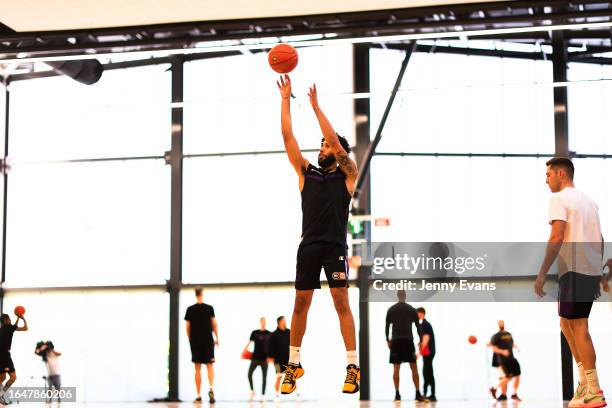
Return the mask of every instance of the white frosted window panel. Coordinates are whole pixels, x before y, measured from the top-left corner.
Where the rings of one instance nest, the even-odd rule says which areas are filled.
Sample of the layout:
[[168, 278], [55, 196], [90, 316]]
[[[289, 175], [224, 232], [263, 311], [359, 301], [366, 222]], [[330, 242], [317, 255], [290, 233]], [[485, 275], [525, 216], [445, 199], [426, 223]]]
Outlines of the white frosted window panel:
[[[186, 153], [207, 153], [284, 150], [280, 126], [280, 110], [281, 100], [276, 83], [280, 76], [269, 67], [266, 53], [210, 59], [185, 63], [185, 125], [184, 132]], [[350, 143], [354, 144], [354, 121], [353, 100], [349, 94], [353, 92], [352, 69], [352, 48], [349, 44], [340, 46], [316, 47], [299, 50], [299, 64], [291, 76], [293, 93], [296, 98], [291, 101], [294, 132], [302, 149], [319, 148], [322, 135], [307, 96], [308, 89], [313, 83], [317, 84], [320, 104], [337, 132], [348, 139]]]
[[[575, 171], [575, 181], [576, 187], [584, 192], [594, 200], [598, 206], [601, 226], [604, 238], [608, 243], [612, 237], [612, 164], [609, 160], [588, 158], [590, 159], [574, 159]], [[612, 253], [608, 255], [612, 258]]]
[[[183, 279], [187, 282], [214, 282], [291, 281], [295, 278], [295, 261], [301, 233], [301, 205], [298, 178], [285, 153], [271, 155], [200, 158], [185, 160], [183, 236]], [[305, 155], [312, 163], [316, 163], [316, 153]]]
[[[554, 151], [553, 91], [550, 83], [552, 66], [549, 62], [478, 56], [465, 56], [440, 53], [415, 53], [410, 61], [399, 92], [387, 122], [377, 152], [411, 151], [416, 152], [484, 153], [546, 153]], [[394, 50], [371, 50], [371, 134], [377, 130], [404, 53]]]
[[152, 283], [163, 283], [169, 274], [170, 172], [162, 160], [110, 162], [52, 165], [18, 165], [11, 171], [8, 195], [7, 252], [7, 285], [12, 286], [57, 286]]
[[[240, 288], [232, 289], [205, 289], [203, 293], [204, 302], [213, 305], [218, 324], [221, 346], [215, 350], [216, 365], [215, 393], [220, 401], [246, 400], [250, 394], [247, 373], [250, 361], [241, 359], [240, 354], [248, 342], [252, 331], [258, 329], [260, 316], [267, 319], [267, 329], [271, 331], [276, 330], [276, 318], [283, 314], [286, 318], [288, 327], [290, 327], [295, 293], [293, 286], [281, 287]], [[308, 325], [301, 349], [301, 361], [308, 374], [300, 380], [299, 391], [302, 400], [349, 401], [358, 402], [358, 395], [350, 396], [343, 395], [340, 391], [345, 374], [346, 360], [346, 353], [339, 327], [338, 319], [329, 289], [315, 291], [308, 319]], [[193, 376], [194, 370], [183, 321], [181, 320], [180, 341], [180, 366], [179, 389], [181, 400], [192, 400], [196, 397]], [[350, 288], [349, 293], [349, 301], [355, 320], [356, 327], [359, 327], [359, 296], [357, 288]], [[181, 319], [187, 307], [195, 302], [194, 290], [184, 290], [181, 294]], [[274, 398], [274, 369], [271, 364], [268, 369], [267, 398]], [[259, 396], [261, 392], [261, 371], [257, 370], [254, 375], [255, 389]], [[206, 371], [203, 367], [203, 390], [207, 389]], [[287, 400], [293, 400], [296, 396], [287, 396]]]
[[[549, 234], [548, 217], [549, 190], [545, 183], [546, 159], [518, 158], [486, 158], [384, 157], [374, 158], [372, 165], [372, 214], [378, 217], [390, 217], [391, 227], [373, 227], [373, 241], [391, 241], [424, 242], [437, 241], [492, 242], [538, 242], [547, 239]], [[500, 179], [507, 182], [499, 183]]]
[[5, 295], [4, 303], [5, 311], [12, 310], [18, 305], [25, 305], [29, 331], [15, 333], [11, 351], [19, 375], [15, 387], [33, 386], [44, 387], [43, 377], [47, 373], [43, 360], [32, 353], [37, 342], [51, 340], [62, 355], [59, 359], [63, 386], [77, 388], [77, 402], [109, 402], [142, 401], [163, 397], [167, 394], [168, 352], [168, 295], [162, 291], [106, 291], [85, 290], [77, 291], [11, 293]]
[[15, 160], [36, 160], [115, 157], [153, 155], [161, 156], [169, 148], [171, 124], [170, 115], [170, 74], [165, 72], [168, 65], [105, 71], [99, 82], [93, 85], [84, 85], [64, 76], [18, 81], [11, 84], [10, 117], [10, 156]]

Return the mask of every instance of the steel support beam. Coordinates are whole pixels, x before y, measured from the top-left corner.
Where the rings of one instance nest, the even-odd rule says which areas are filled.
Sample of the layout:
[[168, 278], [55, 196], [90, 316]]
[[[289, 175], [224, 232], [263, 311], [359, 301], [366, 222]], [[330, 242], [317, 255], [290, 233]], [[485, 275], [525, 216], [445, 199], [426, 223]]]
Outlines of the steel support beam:
[[[370, 375], [369, 336], [369, 304], [366, 300], [369, 286], [369, 267], [360, 266], [358, 270], [357, 283], [359, 290], [359, 325], [358, 332], [361, 375], [360, 384], [360, 399], [365, 401], [370, 400], [370, 389], [371, 379]], [[354, 152], [358, 166], [362, 166], [370, 140], [370, 99], [354, 99], [355, 131], [356, 140]], [[370, 60], [369, 55], [370, 51], [368, 45], [362, 44], [353, 45], [353, 77], [355, 93], [368, 93], [370, 89]], [[359, 199], [359, 209], [365, 213], [370, 214], [370, 179], [368, 174], [363, 182]], [[370, 225], [366, 225], [366, 239], [370, 240]]]
[[[167, 161], [171, 168], [171, 257], [170, 278], [167, 284], [170, 302], [169, 353], [169, 382], [168, 401], [179, 401], [179, 355], [180, 293], [182, 285], [182, 210], [183, 188], [183, 110], [182, 106], [172, 106], [171, 151], [166, 154]], [[172, 88], [171, 103], [183, 103], [183, 74], [184, 62], [179, 56], [171, 59]]]
[[[555, 87], [553, 91], [554, 93], [554, 114], [555, 136], [555, 150], [556, 156], [563, 157], [569, 157], [569, 153], [568, 106], [567, 87]], [[566, 41], [562, 31], [554, 31], [552, 35], [553, 52], [552, 56], [553, 68], [553, 82], [558, 83], [567, 82], [567, 52]]]
[[[7, 203], [8, 175], [6, 169], [3, 172], [2, 177], [4, 178], [3, 193], [2, 222], [2, 270], [0, 290], [0, 313], [4, 312], [3, 306], [4, 304], [4, 291], [2, 288], [6, 279], [6, 246], [7, 224]], [[5, 144], [2, 161], [2, 167], [4, 168], [6, 164], [6, 160], [8, 156], [9, 122], [10, 100], [10, 95], [8, 86], [5, 87], [4, 94], [0, 95], [5, 101], [5, 108], [3, 113], [4, 117], [4, 138]]]
[[[555, 152], [557, 157], [570, 157], [569, 142], [568, 111], [568, 96], [567, 87], [555, 87], [553, 91], [554, 93], [554, 113], [555, 135]], [[553, 53], [552, 57], [553, 65], [553, 82], [567, 82], [567, 51], [566, 40], [562, 31], [554, 31], [552, 35]], [[573, 389], [574, 385], [573, 376], [573, 361], [571, 351], [563, 333], [560, 334], [561, 348], [562, 388], [562, 395], [564, 400], [571, 400], [573, 395]]]

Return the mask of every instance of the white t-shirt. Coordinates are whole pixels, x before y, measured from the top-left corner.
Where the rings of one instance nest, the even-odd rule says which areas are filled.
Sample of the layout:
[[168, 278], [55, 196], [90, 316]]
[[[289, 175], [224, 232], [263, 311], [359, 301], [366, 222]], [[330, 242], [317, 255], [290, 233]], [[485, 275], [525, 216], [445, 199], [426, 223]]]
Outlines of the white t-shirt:
[[549, 222], [560, 220], [567, 222], [563, 243], [557, 259], [558, 270], [560, 275], [570, 271], [592, 276], [602, 276], [602, 237], [597, 205], [587, 195], [573, 187], [567, 187], [561, 191], [552, 195], [549, 206]]
[[46, 361], [49, 376], [56, 375], [60, 375], [60, 369], [59, 365], [58, 356], [52, 351], [50, 351], [47, 355], [47, 363]]

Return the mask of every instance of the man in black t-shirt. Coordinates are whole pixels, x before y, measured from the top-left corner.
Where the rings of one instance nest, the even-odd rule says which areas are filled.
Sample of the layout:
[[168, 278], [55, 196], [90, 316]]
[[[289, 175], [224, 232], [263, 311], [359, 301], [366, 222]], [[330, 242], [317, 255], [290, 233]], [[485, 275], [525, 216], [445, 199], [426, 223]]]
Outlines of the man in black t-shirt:
[[[510, 380], [514, 378], [514, 394], [510, 397], [516, 401], [522, 401], [518, 396], [518, 389], [520, 382], [521, 369], [518, 360], [514, 357], [513, 350], [516, 346], [511, 334], [505, 330], [505, 324], [503, 320], [498, 320], [499, 331], [493, 335], [488, 345], [493, 350], [493, 367], [500, 367], [503, 374], [497, 387], [491, 387], [490, 391], [493, 397], [499, 401], [503, 401], [507, 400], [507, 386]], [[501, 393], [498, 398], [496, 394], [498, 388], [501, 388]]]
[[251, 343], [254, 343], [254, 350], [252, 354], [251, 362], [248, 371], [248, 379], [251, 391], [251, 400], [255, 395], [253, 380], [253, 374], [256, 368], [260, 366], [262, 373], [262, 400], [264, 396], [267, 382], [268, 358], [268, 342], [271, 332], [266, 329], [266, 321], [265, 317], [260, 317], [260, 329], [255, 330], [251, 333], [249, 341], [245, 347], [243, 353], [247, 351]]
[[[14, 331], [28, 331], [28, 325], [23, 316], [18, 315], [14, 325], [12, 323], [9, 314], [2, 314], [0, 317], [0, 379], [0, 404], [8, 405], [9, 402], [4, 395], [16, 380], [16, 371], [10, 353]], [[18, 323], [20, 319], [23, 320], [23, 327], [18, 327]], [[8, 382], [4, 383], [7, 373], [9, 376]]]
[[208, 378], [210, 388], [208, 394], [210, 404], [215, 402], [213, 387], [214, 385], [214, 370], [213, 363], [215, 362], [214, 353], [214, 347], [219, 345], [219, 340], [217, 324], [215, 317], [214, 308], [210, 305], [203, 303], [202, 288], [195, 288], [197, 303], [187, 308], [185, 316], [187, 335], [189, 339], [192, 356], [192, 361], [195, 366], [195, 382], [197, 395], [196, 402], [201, 402], [201, 365], [205, 364], [207, 368]]
[[[435, 394], [435, 380], [433, 366], [433, 360], [435, 356], [436, 350], [435, 338], [433, 329], [430, 323], [425, 318], [426, 312], [423, 307], [419, 307], [417, 310], [418, 317], [420, 321], [418, 329], [420, 340], [419, 347], [421, 356], [423, 357], [423, 369], [424, 389], [423, 396], [428, 400], [433, 402], [437, 401]], [[431, 392], [430, 396], [427, 396], [427, 390], [430, 386]]]
[[[409, 362], [412, 373], [412, 377], [415, 388], [415, 400], [420, 401], [425, 401], [420, 392], [419, 377], [416, 362], [416, 356], [412, 329], [413, 325], [417, 328], [418, 319], [416, 310], [410, 305], [406, 303], [406, 293], [402, 290], [397, 291], [398, 302], [388, 310], [386, 318], [385, 334], [388, 346], [390, 350], [390, 357], [389, 361], [394, 367], [393, 379], [396, 391], [395, 400], [400, 402], [401, 398], [399, 391], [400, 373], [400, 367], [403, 362]], [[392, 335], [390, 339], [389, 335], [389, 330], [391, 325], [392, 327]]]
[[273, 359], [276, 373], [275, 391], [278, 398], [280, 389], [280, 383], [282, 375], [288, 363], [289, 357], [290, 331], [286, 325], [286, 320], [284, 316], [277, 317], [277, 328], [270, 336], [268, 343], [268, 355]]

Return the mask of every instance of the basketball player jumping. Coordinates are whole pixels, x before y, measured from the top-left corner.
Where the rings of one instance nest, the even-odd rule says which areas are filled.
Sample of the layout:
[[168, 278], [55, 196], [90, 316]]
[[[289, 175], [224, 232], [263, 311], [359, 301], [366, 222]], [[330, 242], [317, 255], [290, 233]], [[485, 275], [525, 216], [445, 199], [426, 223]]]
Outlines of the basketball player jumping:
[[580, 373], [580, 382], [568, 407], [601, 408], [607, 405], [599, 383], [596, 368], [596, 354], [589, 330], [588, 320], [593, 303], [600, 295], [600, 283], [606, 289], [608, 281], [602, 275], [603, 242], [597, 205], [586, 194], [575, 188], [573, 182], [574, 164], [568, 158], [553, 158], [547, 162], [546, 182], [553, 194], [549, 204], [551, 232], [546, 251], [535, 285], [535, 293], [541, 297], [546, 295], [543, 289], [546, 275], [556, 258], [557, 260], [559, 276], [559, 312], [561, 329], [568, 343]]
[[300, 362], [300, 348], [306, 328], [308, 312], [315, 289], [320, 289], [320, 272], [324, 268], [340, 323], [340, 327], [347, 353], [347, 373], [342, 392], [351, 394], [358, 392], [360, 373], [356, 345], [355, 325], [348, 298], [347, 231], [349, 207], [358, 173], [356, 163], [349, 158], [350, 148], [346, 139], [337, 134], [318, 104], [316, 85], [311, 86], [308, 96], [323, 135], [318, 160], [319, 167], [315, 167], [303, 157], [293, 133], [290, 108], [291, 84], [289, 76], [285, 75], [277, 83], [282, 98], [281, 113], [281, 126], [284, 144], [290, 162], [298, 174], [302, 203], [302, 239], [298, 249], [295, 286], [296, 294], [290, 332], [290, 354], [281, 389], [282, 394], [291, 394], [296, 388], [296, 380], [305, 374]]

